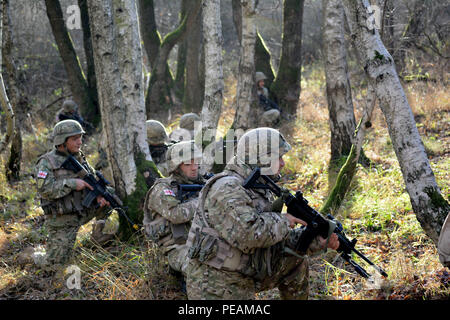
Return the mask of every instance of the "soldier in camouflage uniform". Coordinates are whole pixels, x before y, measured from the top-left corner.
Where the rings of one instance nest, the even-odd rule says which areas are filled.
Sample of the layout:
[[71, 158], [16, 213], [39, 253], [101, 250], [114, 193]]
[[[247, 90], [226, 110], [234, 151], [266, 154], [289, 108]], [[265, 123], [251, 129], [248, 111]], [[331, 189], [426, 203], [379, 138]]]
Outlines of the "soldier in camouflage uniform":
[[328, 239], [328, 247], [336, 250], [339, 244], [335, 233], [326, 240], [318, 236], [312, 241], [305, 255], [295, 251], [304, 227], [293, 229], [295, 223], [305, 223], [289, 214], [281, 214], [283, 196], [274, 201], [273, 193], [265, 189], [245, 189], [242, 185], [255, 166], [262, 167], [262, 173], [278, 181], [280, 169], [285, 165], [282, 156], [292, 148], [279, 132], [270, 128], [258, 128], [248, 132], [241, 137], [238, 143], [236, 156], [227, 165], [224, 171], [209, 179], [200, 193], [197, 211], [192, 223], [187, 242], [189, 249], [188, 255], [191, 259], [187, 268], [187, 291], [189, 299], [253, 299], [256, 292], [278, 287], [282, 299], [304, 299], [308, 297], [308, 256], [326, 249]]
[[450, 214], [448, 215], [447, 215], [446, 219], [442, 227], [439, 238], [437, 247], [439, 255], [439, 259], [442, 264], [447, 267], [450, 268]]
[[269, 99], [269, 93], [268, 89], [264, 85], [264, 81], [268, 78], [261, 72], [256, 72], [255, 78], [257, 86], [257, 94], [259, 98], [259, 102], [260, 106], [264, 111], [260, 117], [260, 125], [264, 127], [267, 126], [271, 127], [277, 124], [279, 120], [280, 116], [280, 109], [278, 105], [273, 101]]
[[166, 178], [157, 179], [154, 185], [147, 193], [144, 208], [144, 218], [143, 223], [146, 236], [159, 245], [167, 256], [169, 265], [172, 270], [184, 275], [187, 261], [187, 250], [185, 244], [191, 221], [197, 206], [198, 198], [198, 192], [191, 194], [189, 198], [180, 200], [180, 196], [178, 186], [181, 184], [204, 184], [204, 179], [198, 174], [198, 164], [201, 159], [202, 155], [200, 151], [195, 145], [193, 141], [184, 141], [171, 146], [168, 151], [168, 165], [170, 176]]
[[85, 121], [78, 111], [78, 105], [72, 100], [65, 100], [63, 104], [61, 109], [58, 111], [55, 119], [56, 121], [57, 122], [65, 120], [74, 120], [80, 123], [84, 129], [89, 130], [91, 130], [95, 128], [89, 122]]
[[41, 206], [45, 215], [45, 228], [49, 234], [46, 249], [46, 263], [50, 266], [55, 266], [59, 264], [65, 264], [71, 256], [77, 233], [80, 227], [95, 217], [99, 218], [93, 226], [93, 240], [102, 243], [110, 239], [112, 235], [104, 235], [102, 231], [105, 223], [104, 219], [107, 213], [106, 206], [110, 204], [101, 196], [97, 197], [98, 207], [85, 208], [82, 204], [83, 199], [92, 187], [79, 177], [76, 173], [61, 167], [69, 154], [73, 155], [89, 172], [95, 174], [95, 170], [90, 166], [80, 149], [82, 144], [82, 136], [85, 132], [80, 124], [73, 120], [64, 120], [56, 124], [53, 130], [53, 143], [55, 148], [38, 159], [36, 169], [37, 186], [41, 201]]
[[201, 121], [201, 117], [194, 113], [188, 113], [181, 116], [179, 124], [179, 128], [178, 128], [171, 132], [170, 136], [169, 136], [171, 140], [178, 141], [184, 141], [193, 140], [194, 136], [195, 122], [197, 122]]
[[[166, 156], [170, 141], [168, 137], [167, 132], [163, 124], [156, 120], [146, 120], [147, 137], [147, 141], [149, 145], [149, 149], [154, 163], [163, 176], [168, 176]], [[156, 176], [154, 172], [150, 170], [148, 170], [143, 173], [146, 180], [147, 187], [150, 188], [158, 177], [160, 176]]]

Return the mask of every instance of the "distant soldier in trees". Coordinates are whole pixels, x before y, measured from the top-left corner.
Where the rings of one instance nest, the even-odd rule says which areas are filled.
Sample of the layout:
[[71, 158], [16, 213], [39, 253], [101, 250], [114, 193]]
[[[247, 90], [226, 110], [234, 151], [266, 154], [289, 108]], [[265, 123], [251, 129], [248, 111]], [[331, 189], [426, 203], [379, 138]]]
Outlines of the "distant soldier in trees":
[[204, 179], [200, 176], [198, 164], [202, 158], [202, 154], [193, 141], [184, 141], [171, 146], [168, 151], [168, 171], [170, 175], [169, 178], [157, 179], [153, 186], [148, 192], [146, 196], [144, 208], [144, 229], [147, 237], [163, 248], [165, 254], [168, 258], [168, 262], [172, 273], [176, 275], [181, 282], [183, 289], [185, 289], [184, 275], [188, 260], [186, 242], [191, 222], [197, 207], [198, 199], [198, 192], [190, 194], [184, 197], [178, 187], [181, 184], [204, 184]]
[[260, 121], [260, 126], [266, 126], [271, 127], [275, 125], [279, 122], [280, 116], [280, 109], [278, 105], [273, 101], [269, 99], [269, 92], [265, 85], [264, 80], [268, 79], [267, 78], [264, 73], [260, 72], [256, 72], [255, 78], [257, 87], [257, 93], [259, 100], [259, 104], [263, 111]]
[[179, 124], [179, 128], [178, 128], [171, 132], [170, 136], [169, 136], [171, 140], [176, 141], [187, 141], [192, 140], [194, 139], [194, 135], [195, 123], [197, 121], [202, 121], [201, 120], [200, 116], [195, 113], [187, 113], [181, 116]]
[[95, 170], [90, 165], [81, 151], [82, 137], [85, 132], [79, 123], [73, 120], [64, 120], [56, 124], [53, 130], [53, 144], [55, 148], [38, 159], [35, 176], [37, 181], [37, 186], [41, 201], [41, 206], [45, 215], [45, 228], [49, 234], [46, 251], [46, 266], [50, 268], [55, 267], [59, 264], [65, 264], [70, 258], [79, 228], [94, 218], [100, 219], [94, 224], [91, 238], [98, 243], [102, 244], [111, 239], [113, 235], [107, 235], [102, 232], [108, 212], [105, 207], [110, 204], [101, 196], [96, 197], [98, 205], [86, 208], [81, 203], [92, 187], [79, 177], [77, 173], [65, 169], [61, 167], [69, 155], [74, 156], [90, 173], [95, 174]]
[[65, 120], [75, 120], [79, 122], [85, 130], [92, 130], [95, 128], [89, 122], [85, 121], [78, 111], [78, 105], [72, 100], [65, 100], [61, 108], [57, 113], [55, 121], [57, 122]]

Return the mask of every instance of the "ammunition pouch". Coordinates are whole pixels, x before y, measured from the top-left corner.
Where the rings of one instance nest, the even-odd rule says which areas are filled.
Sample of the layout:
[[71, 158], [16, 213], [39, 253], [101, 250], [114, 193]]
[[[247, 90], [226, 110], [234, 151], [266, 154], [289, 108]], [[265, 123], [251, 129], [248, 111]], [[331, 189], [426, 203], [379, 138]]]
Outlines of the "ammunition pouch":
[[187, 238], [188, 234], [188, 223], [176, 224], [172, 224], [171, 222], [160, 215], [156, 215], [158, 216], [152, 221], [145, 226], [145, 232], [148, 238], [160, 246], [168, 246], [173, 244], [177, 244], [181, 245], [186, 243]]
[[193, 222], [188, 236], [187, 245], [189, 249], [188, 256], [192, 259], [197, 259], [202, 263], [220, 270], [231, 271], [236, 271], [248, 275], [247, 264], [249, 256], [236, 248], [232, 247], [224, 240], [220, 238], [216, 230], [198, 225]]
[[177, 244], [185, 244], [187, 240], [188, 234], [188, 225], [187, 223], [175, 224], [171, 223], [171, 230], [173, 238], [174, 243]]
[[73, 214], [80, 213], [87, 209], [83, 207], [82, 202], [88, 191], [86, 189], [81, 191], [73, 191], [67, 195], [63, 197], [53, 200], [41, 199], [41, 206], [43, 210], [46, 215], [56, 215]]

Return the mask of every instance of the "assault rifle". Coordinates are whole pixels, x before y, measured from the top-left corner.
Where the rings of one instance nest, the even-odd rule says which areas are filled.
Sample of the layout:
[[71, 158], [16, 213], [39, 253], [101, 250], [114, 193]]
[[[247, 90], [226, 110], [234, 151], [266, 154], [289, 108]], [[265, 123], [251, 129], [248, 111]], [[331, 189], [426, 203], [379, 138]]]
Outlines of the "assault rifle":
[[[374, 267], [383, 277], [388, 277], [387, 273], [381, 268], [377, 266], [366, 257], [362, 253], [355, 249], [356, 239], [349, 240], [344, 233], [342, 224], [331, 215], [327, 215], [328, 220], [315, 210], [308, 205], [308, 201], [304, 198], [301, 191], [297, 191], [295, 196], [289, 193], [283, 202], [287, 207], [287, 212], [295, 217], [305, 221], [307, 225], [299, 240], [296, 248], [299, 252], [304, 254], [308, 248], [312, 240], [318, 235], [327, 238], [329, 234], [329, 228], [335, 228], [331, 231], [337, 234], [339, 242], [339, 246], [337, 251], [341, 253], [341, 257], [351, 265], [355, 270], [359, 274], [366, 279], [373, 280], [366, 270], [351, 258], [351, 253], [353, 252], [370, 265]], [[255, 168], [243, 184], [244, 188], [259, 189], [270, 189], [276, 196], [281, 196], [282, 192], [281, 188], [271, 179], [267, 176], [261, 174], [260, 168]], [[266, 184], [256, 182], [261, 177]]]
[[94, 189], [88, 192], [87, 196], [83, 199], [82, 204], [84, 207], [89, 208], [92, 204], [92, 203], [98, 196], [102, 196], [105, 200], [109, 202], [112, 209], [114, 209], [124, 216], [124, 217], [136, 231], [140, 228], [136, 224], [132, 222], [125, 212], [122, 201], [116, 196], [112, 194], [107, 190], [106, 186], [110, 184], [99, 171], [96, 171], [97, 180], [94, 175], [89, 172], [81, 163], [70, 154], [61, 166], [61, 167], [65, 169], [70, 170], [76, 173], [86, 182]]
[[[183, 202], [188, 200], [188, 199], [196, 194], [204, 187], [204, 184], [179, 184], [177, 188], [178, 188], [178, 192], [177, 197], [179, 201]], [[215, 174], [211, 173], [205, 173], [203, 176], [204, 179], [207, 180], [213, 176]]]

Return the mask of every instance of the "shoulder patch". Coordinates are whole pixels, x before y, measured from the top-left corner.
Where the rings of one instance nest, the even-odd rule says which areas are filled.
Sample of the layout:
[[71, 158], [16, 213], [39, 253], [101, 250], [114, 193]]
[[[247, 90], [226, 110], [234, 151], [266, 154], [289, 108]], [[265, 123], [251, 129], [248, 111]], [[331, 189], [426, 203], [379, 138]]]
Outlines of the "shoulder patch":
[[168, 195], [176, 197], [175, 193], [173, 191], [169, 189], [164, 189], [163, 191], [165, 195]]

